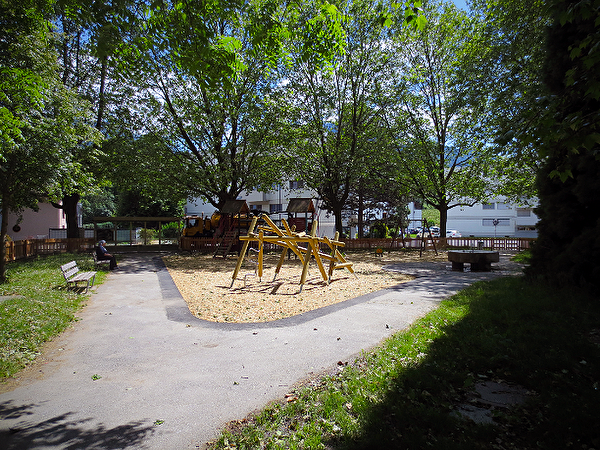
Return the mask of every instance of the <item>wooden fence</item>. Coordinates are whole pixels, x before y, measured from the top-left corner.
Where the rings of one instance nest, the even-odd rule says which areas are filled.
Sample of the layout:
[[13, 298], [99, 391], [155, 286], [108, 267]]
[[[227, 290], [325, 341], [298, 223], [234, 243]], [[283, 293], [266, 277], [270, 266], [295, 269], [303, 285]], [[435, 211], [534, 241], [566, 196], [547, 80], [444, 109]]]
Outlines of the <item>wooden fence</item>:
[[[435, 238], [435, 248], [440, 249], [454, 248], [469, 249], [502, 250], [518, 251], [529, 249], [532, 243], [536, 239], [528, 238], [494, 238], [462, 237], [460, 238]], [[362, 239], [341, 239], [345, 244], [344, 249], [355, 249], [374, 250], [378, 248], [386, 249], [393, 249], [410, 248], [419, 249], [421, 245], [421, 239], [415, 238], [395, 239], [383, 239], [366, 238]], [[212, 238], [204, 238], [182, 237], [180, 240], [180, 249], [193, 252], [208, 253], [214, 252], [219, 240]], [[265, 251], [281, 249], [282, 248], [272, 244], [265, 243]], [[426, 249], [434, 249], [432, 239], [426, 239], [425, 246]], [[326, 245], [322, 250], [327, 251]]]
[[39, 255], [70, 252], [91, 252], [94, 248], [95, 243], [93, 238], [74, 238], [68, 239], [37, 239], [13, 241], [5, 242], [6, 252], [6, 261], [12, 261]]
[[[93, 238], [79, 238], [77, 239], [37, 239], [6, 242], [6, 262], [39, 255], [70, 252], [76, 253], [93, 251], [95, 243]], [[435, 249], [457, 248], [520, 251], [530, 248], [535, 239], [529, 238], [494, 238], [463, 237], [459, 238], [435, 238]], [[341, 239], [345, 244], [344, 249], [352, 250], [359, 249], [363, 250], [412, 248], [417, 249], [421, 247], [421, 240], [416, 238], [396, 239], [379, 239], [366, 238], [362, 239]], [[179, 248], [185, 251], [205, 253], [213, 253], [216, 249], [219, 240], [212, 238], [199, 238], [181, 237]], [[265, 251], [279, 250], [282, 248], [272, 244], [265, 244]], [[432, 239], [426, 239], [425, 249], [433, 249]], [[327, 251], [326, 245], [322, 251]]]

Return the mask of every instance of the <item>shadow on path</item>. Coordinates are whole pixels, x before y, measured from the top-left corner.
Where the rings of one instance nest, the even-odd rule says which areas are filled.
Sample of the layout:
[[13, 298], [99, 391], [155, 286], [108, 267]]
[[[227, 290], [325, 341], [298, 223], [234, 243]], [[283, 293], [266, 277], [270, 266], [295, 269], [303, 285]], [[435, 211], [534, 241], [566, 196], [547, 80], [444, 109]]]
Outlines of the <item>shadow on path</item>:
[[67, 450], [82, 449], [120, 449], [133, 448], [140, 449], [144, 448], [143, 441], [154, 433], [155, 428], [153, 424], [138, 421], [110, 428], [100, 424], [92, 427], [87, 424], [93, 419], [81, 420], [71, 420], [70, 416], [75, 413], [64, 413], [36, 423], [29, 422], [26, 417], [34, 413], [30, 411], [38, 405], [33, 404], [16, 406], [10, 402], [0, 403], [0, 417], [4, 420], [21, 420], [10, 429], [0, 428], [0, 449], [12, 450], [31, 449], [53, 447]]

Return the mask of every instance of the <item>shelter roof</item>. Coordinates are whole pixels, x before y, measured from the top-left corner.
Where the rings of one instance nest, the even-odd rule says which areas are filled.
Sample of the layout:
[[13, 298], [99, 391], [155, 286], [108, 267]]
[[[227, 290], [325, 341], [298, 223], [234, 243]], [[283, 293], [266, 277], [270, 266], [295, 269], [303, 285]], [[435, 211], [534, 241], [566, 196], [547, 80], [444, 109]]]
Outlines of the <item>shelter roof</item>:
[[221, 214], [232, 214], [249, 213], [250, 210], [245, 200], [230, 200], [226, 202], [220, 210]]
[[291, 213], [315, 213], [315, 208], [313, 202], [311, 198], [292, 198], [289, 203], [287, 207], [286, 212]]

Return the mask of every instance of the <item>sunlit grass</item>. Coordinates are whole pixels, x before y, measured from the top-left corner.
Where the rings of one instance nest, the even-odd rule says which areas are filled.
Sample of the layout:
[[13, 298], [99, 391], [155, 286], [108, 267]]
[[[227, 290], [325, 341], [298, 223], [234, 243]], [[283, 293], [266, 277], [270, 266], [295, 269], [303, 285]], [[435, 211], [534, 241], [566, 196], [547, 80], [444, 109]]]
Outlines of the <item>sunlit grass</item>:
[[[75, 313], [81, 307], [89, 296], [66, 289], [65, 282], [60, 270], [60, 265], [76, 259], [79, 269], [84, 271], [95, 270], [92, 258], [85, 254], [60, 254], [13, 262], [7, 265], [8, 282], [0, 285], [0, 295], [3, 299], [0, 303], [0, 381], [14, 375], [37, 357], [43, 344], [62, 332], [75, 318]], [[102, 283], [106, 273], [99, 269], [94, 284]]]
[[[574, 293], [552, 291], [519, 278], [507, 278], [476, 284], [442, 303], [440, 307], [404, 331], [397, 333], [376, 350], [297, 390], [285, 401], [268, 406], [265, 410], [228, 428], [211, 448], [262, 449], [336, 449], [429, 448], [460, 449], [599, 448], [600, 440], [597, 425], [600, 419], [599, 404], [600, 349], [596, 337], [600, 328], [600, 309], [597, 301]], [[531, 393], [525, 405], [508, 409], [495, 409], [495, 425], [478, 425], [455, 414], [458, 406], [482, 379], [522, 386]]]

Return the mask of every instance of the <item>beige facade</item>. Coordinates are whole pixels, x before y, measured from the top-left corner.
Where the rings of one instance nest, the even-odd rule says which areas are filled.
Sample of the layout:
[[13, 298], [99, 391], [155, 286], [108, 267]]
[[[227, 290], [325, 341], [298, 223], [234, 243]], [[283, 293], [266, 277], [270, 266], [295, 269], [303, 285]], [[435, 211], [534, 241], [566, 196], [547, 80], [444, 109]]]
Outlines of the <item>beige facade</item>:
[[13, 214], [9, 214], [8, 221], [8, 235], [13, 241], [20, 240], [41, 238], [48, 238], [50, 228], [54, 228], [66, 229], [66, 218], [62, 210], [54, 207], [50, 204], [46, 203], [40, 203], [38, 212], [28, 209], [24, 210], [21, 215]]

